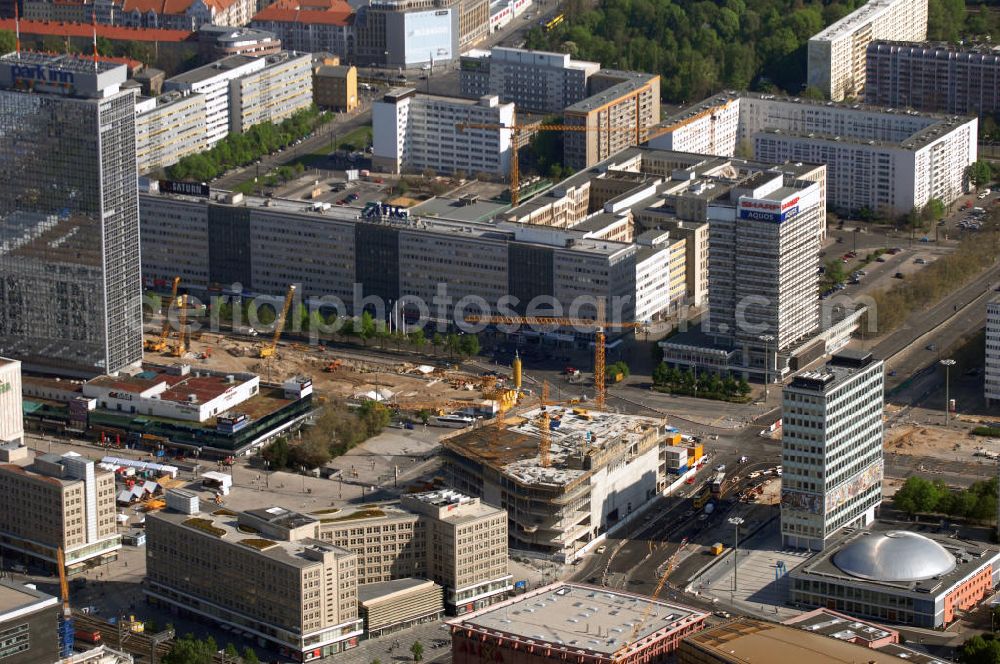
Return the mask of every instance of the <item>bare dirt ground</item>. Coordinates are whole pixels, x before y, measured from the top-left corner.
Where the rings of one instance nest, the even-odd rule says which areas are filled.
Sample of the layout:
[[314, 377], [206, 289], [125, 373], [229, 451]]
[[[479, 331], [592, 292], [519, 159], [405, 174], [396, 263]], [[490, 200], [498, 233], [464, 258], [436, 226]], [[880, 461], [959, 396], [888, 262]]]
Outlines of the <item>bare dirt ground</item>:
[[[193, 367], [226, 372], [251, 372], [259, 374], [264, 381], [277, 383], [294, 376], [310, 376], [317, 393], [331, 398], [348, 399], [364, 393], [378, 391], [385, 400], [403, 407], [418, 409], [452, 409], [481, 398], [483, 389], [489, 387], [480, 376], [443, 367], [443, 358], [414, 356], [412, 361], [368, 354], [362, 349], [329, 349], [323, 346], [299, 344], [279, 344], [277, 358], [266, 360], [259, 359], [257, 349], [264, 342], [244, 340], [207, 333], [189, 343], [189, 351], [182, 360], [191, 363]], [[181, 360], [166, 355], [158, 356], [147, 354], [147, 361], [170, 364]], [[417, 368], [433, 366], [433, 372], [424, 374]]]

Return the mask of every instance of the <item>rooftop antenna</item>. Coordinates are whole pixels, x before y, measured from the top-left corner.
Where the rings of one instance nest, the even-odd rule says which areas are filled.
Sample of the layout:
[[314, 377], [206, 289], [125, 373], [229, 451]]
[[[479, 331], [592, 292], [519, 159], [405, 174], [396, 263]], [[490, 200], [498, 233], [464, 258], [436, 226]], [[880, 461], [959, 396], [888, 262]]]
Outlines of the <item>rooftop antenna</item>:
[[18, 4], [15, 0], [14, 4], [15, 16], [16, 39], [15, 41], [15, 51], [18, 59], [20, 59], [20, 40], [19, 19], [19, 15]]
[[92, 11], [92, 24], [93, 46], [93, 60], [95, 73], [98, 69], [98, 49], [97, 42], [96, 19], [96, 7]]

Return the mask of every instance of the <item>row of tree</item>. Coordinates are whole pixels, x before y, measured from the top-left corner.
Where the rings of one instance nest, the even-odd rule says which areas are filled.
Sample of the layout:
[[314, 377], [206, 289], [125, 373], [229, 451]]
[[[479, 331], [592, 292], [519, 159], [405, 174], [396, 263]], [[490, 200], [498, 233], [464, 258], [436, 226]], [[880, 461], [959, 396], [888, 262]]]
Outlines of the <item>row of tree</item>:
[[933, 481], [912, 475], [896, 493], [893, 498], [893, 503], [896, 508], [912, 517], [918, 514], [939, 514], [983, 522], [995, 520], [997, 512], [997, 478], [977, 482], [966, 489], [951, 489], [940, 480]]
[[295, 141], [308, 135], [318, 126], [329, 120], [333, 116], [314, 107], [300, 111], [276, 125], [269, 121], [254, 126], [243, 133], [232, 132], [208, 151], [187, 156], [166, 170], [168, 177], [175, 180], [208, 181], [233, 168], [250, 165], [266, 154], [271, 154], [290, 145]]
[[652, 377], [655, 390], [726, 401], [744, 401], [750, 396], [751, 387], [745, 378], [736, 379], [731, 374], [723, 377], [716, 372], [695, 372], [693, 368], [682, 371], [676, 367], [669, 366], [661, 361], [653, 370]]
[[874, 306], [870, 308], [868, 315], [876, 315], [875, 328], [879, 334], [890, 332], [900, 326], [912, 312], [921, 310], [940, 301], [944, 297], [974, 278], [995, 262], [1000, 246], [1000, 233], [997, 229], [996, 213], [979, 233], [974, 233], [963, 239], [955, 252], [940, 257], [920, 271], [888, 289], [873, 293]]
[[314, 425], [303, 430], [301, 439], [291, 442], [281, 437], [262, 451], [262, 456], [272, 470], [308, 468], [316, 468], [341, 455], [380, 432], [389, 424], [391, 413], [388, 407], [375, 401], [366, 400], [356, 409], [348, 408], [344, 403], [331, 403], [324, 407]]
[[[162, 664], [212, 664], [219, 648], [214, 638], [210, 636], [203, 639], [198, 639], [191, 633], [174, 640], [172, 648], [162, 660]], [[222, 650], [233, 662], [238, 662], [241, 657], [243, 664], [259, 664], [260, 660], [252, 647], [245, 647], [242, 653], [231, 642]]]

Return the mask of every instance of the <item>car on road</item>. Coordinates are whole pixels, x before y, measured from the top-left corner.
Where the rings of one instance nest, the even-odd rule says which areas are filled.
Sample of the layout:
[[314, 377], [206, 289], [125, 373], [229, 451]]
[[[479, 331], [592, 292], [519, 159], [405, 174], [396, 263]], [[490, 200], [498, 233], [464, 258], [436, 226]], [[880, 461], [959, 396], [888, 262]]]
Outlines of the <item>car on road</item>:
[[925, 236], [920, 239], [921, 244], [922, 243], [927, 243], [931, 242], [931, 239], [927, 236]]
[[721, 464], [717, 466], [716, 465], [715, 470], [717, 472], [724, 472], [726, 467], [725, 464]]
[[606, 551], [606, 545], [602, 545], [598, 547], [597, 546], [596, 553], [599, 555], [603, 555]]
[[937, 345], [932, 343], [925, 346], [926, 351], [936, 351], [937, 349]]
[[925, 264], [928, 262], [925, 258], [919, 257], [921, 258], [916, 258], [913, 263], [920, 264]]
[[877, 256], [875, 260], [880, 263], [885, 263], [887, 259], [882, 256]]
[[899, 279], [903, 279], [906, 277], [905, 276], [902, 272], [898, 272], [894, 274], [894, 278]]

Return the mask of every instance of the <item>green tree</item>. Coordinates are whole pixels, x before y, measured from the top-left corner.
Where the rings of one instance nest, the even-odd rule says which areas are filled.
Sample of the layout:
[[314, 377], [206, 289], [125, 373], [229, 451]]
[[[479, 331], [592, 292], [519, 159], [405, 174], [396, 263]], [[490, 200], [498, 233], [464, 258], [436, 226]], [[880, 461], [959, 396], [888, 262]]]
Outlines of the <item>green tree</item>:
[[655, 385], [665, 385], [668, 381], [669, 369], [665, 362], [661, 362], [655, 366], [652, 371], [652, 380]]
[[1000, 664], [1000, 642], [993, 639], [984, 639], [982, 635], [977, 634], [968, 640], [963, 644], [959, 653], [959, 661], [965, 664]]
[[431, 343], [435, 349], [436, 354], [445, 343], [444, 338], [439, 332], [435, 332], [432, 337]]
[[234, 658], [239, 656], [239, 652], [234, 644], [230, 642], [226, 646], [224, 650], [225, 654], [229, 657], [233, 657]]
[[254, 649], [248, 646], [244, 648], [242, 656], [244, 664], [260, 664], [260, 661]]
[[746, 379], [747, 378], [740, 377], [738, 384], [738, 392], [740, 396], [745, 398], [749, 395], [751, 391], [751, 387]]
[[459, 352], [464, 356], [470, 357], [477, 355], [480, 351], [480, 343], [477, 335], [473, 334], [465, 334], [459, 336], [458, 345]]
[[171, 649], [162, 659], [163, 664], [212, 664], [213, 657], [218, 649], [216, 643], [212, 637], [201, 640], [196, 639], [192, 634], [188, 634], [183, 637], [175, 640]]
[[0, 30], [0, 50], [4, 53], [10, 53], [15, 51], [16, 40], [16, 36], [14, 32], [5, 30]]
[[358, 409], [358, 416], [368, 437], [378, 435], [388, 424], [391, 418], [391, 414], [388, 408], [384, 404], [374, 401], [364, 401]]
[[966, 168], [965, 175], [969, 182], [974, 185], [977, 189], [982, 186], [989, 184], [993, 178], [993, 170], [989, 162], [982, 160], [978, 160]]
[[410, 344], [417, 349], [422, 349], [426, 342], [424, 330], [419, 328], [407, 334]]
[[410, 652], [412, 653], [414, 662], [420, 662], [423, 657], [423, 651], [424, 649], [420, 641], [416, 641], [411, 645]]
[[287, 440], [283, 437], [280, 437], [261, 451], [261, 456], [269, 463], [271, 468], [277, 470], [287, 468], [289, 463], [289, 448]]
[[363, 311], [359, 324], [356, 327], [356, 333], [362, 340], [366, 346], [368, 340], [376, 336], [377, 333], [375, 321], [371, 314], [367, 311]]
[[928, 513], [934, 511], [941, 499], [941, 489], [932, 482], [917, 476], [911, 476], [896, 493], [893, 498], [893, 502], [896, 508], [912, 516], [919, 513]]

